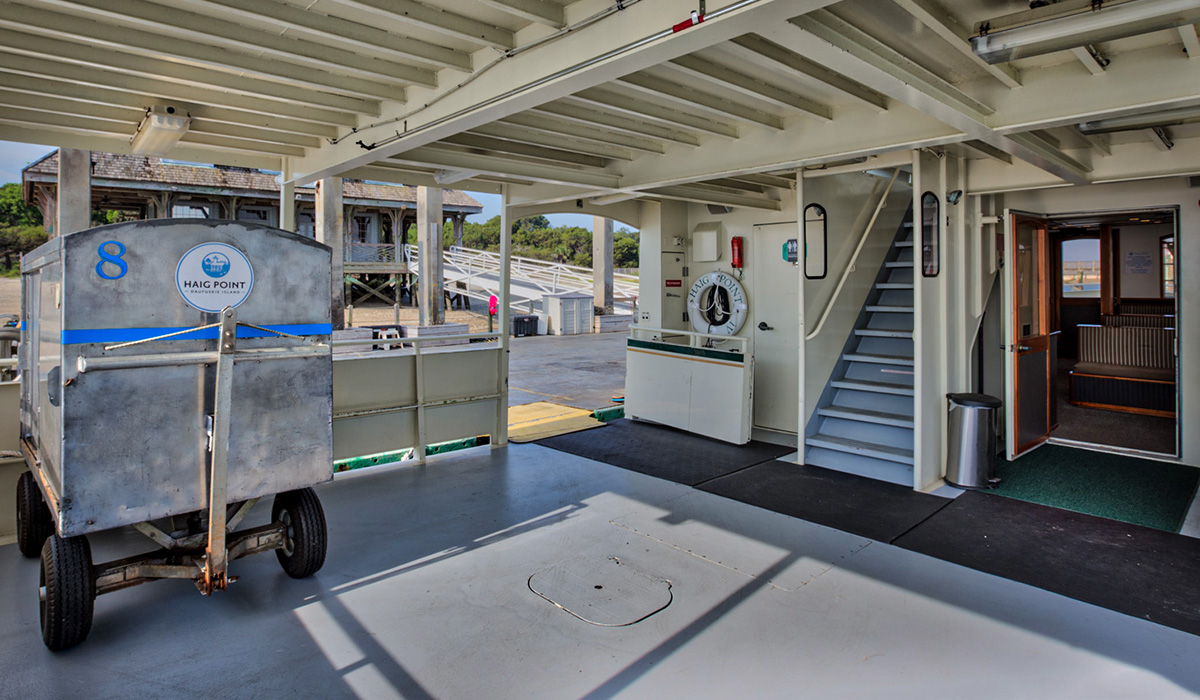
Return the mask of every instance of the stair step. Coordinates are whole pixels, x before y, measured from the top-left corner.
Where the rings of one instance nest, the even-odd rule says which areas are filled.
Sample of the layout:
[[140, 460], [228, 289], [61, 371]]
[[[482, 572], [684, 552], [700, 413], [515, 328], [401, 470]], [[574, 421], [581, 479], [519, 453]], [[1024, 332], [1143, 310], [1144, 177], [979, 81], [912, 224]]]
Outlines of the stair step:
[[914, 287], [913, 283], [880, 282], [875, 285], [876, 289], [885, 290], [889, 289], [904, 290], [912, 290]]
[[914, 241], [910, 240], [905, 240], [903, 241], [897, 241], [894, 243], [895, 247], [904, 248], [909, 248], [914, 246]]
[[913, 429], [914, 425], [914, 420], [911, 416], [864, 409], [834, 406], [828, 406], [818, 410], [819, 415], [826, 417], [843, 419], [896, 427]]
[[906, 366], [914, 366], [914, 359], [911, 357], [892, 355], [883, 355], [864, 353], [850, 353], [843, 356], [843, 359], [853, 362], [861, 362], [877, 364], [897, 365]]
[[914, 396], [914, 388], [909, 385], [861, 380], [840, 379], [830, 383], [834, 388], [879, 393], [910, 396]]
[[855, 329], [855, 335], [862, 337], [875, 337], [902, 338], [911, 339], [913, 335], [913, 331], [903, 330], [889, 330], [867, 329]]
[[884, 305], [868, 305], [865, 309], [869, 312], [880, 312], [903, 313], [914, 313], [914, 307], [912, 306]]
[[813, 447], [820, 447], [845, 453], [870, 457], [910, 465], [914, 463], [913, 453], [911, 449], [891, 447], [847, 438], [819, 434], [806, 438], [806, 445]]
[[885, 267], [890, 268], [903, 268], [912, 267], [914, 261], [890, 261], [885, 263]]

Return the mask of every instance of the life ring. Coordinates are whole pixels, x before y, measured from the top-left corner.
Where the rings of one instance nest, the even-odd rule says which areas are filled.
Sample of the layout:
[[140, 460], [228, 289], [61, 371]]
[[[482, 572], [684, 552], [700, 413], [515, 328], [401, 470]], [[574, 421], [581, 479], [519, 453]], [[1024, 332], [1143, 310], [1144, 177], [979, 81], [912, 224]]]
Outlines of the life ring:
[[735, 278], [721, 271], [713, 271], [700, 276], [689, 290], [687, 305], [692, 326], [699, 333], [732, 336], [740, 330], [745, 322], [748, 309], [747, 298], [743, 288]]

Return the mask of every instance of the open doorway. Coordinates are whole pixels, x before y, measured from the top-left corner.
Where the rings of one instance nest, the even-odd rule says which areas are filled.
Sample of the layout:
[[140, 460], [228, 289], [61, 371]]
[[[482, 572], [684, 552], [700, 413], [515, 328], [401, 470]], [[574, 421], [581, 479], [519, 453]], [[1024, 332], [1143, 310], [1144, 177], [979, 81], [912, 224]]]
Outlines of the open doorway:
[[1049, 217], [1046, 221], [1050, 262], [1050, 329], [1059, 335], [1051, 413], [1056, 420], [1050, 431], [1050, 439], [1178, 456], [1178, 413], [1176, 339], [1176, 211], [1168, 209]]

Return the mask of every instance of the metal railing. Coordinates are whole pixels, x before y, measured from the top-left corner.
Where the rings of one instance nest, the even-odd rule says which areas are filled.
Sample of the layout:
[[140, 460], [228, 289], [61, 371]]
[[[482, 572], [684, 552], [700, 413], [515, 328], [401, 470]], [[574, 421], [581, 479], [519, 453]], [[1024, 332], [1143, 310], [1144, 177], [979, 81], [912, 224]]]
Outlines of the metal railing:
[[[576, 292], [593, 294], [593, 272], [591, 268], [513, 256], [511, 260], [511, 276], [510, 305], [514, 307], [528, 306], [531, 311], [535, 304], [540, 304], [543, 295]], [[499, 253], [460, 247], [451, 247], [443, 252], [445, 282], [464, 283], [466, 296], [485, 299], [498, 289], [501, 261]], [[632, 313], [639, 293], [638, 276], [614, 273], [614, 304]], [[419, 270], [419, 259], [417, 245], [405, 245], [405, 256], [411, 271]], [[452, 293], [461, 291], [448, 288]]]
[[696, 348], [705, 348], [744, 354], [748, 352], [750, 339], [745, 337], [720, 335], [673, 329], [634, 325], [630, 327], [630, 339], [652, 341]]

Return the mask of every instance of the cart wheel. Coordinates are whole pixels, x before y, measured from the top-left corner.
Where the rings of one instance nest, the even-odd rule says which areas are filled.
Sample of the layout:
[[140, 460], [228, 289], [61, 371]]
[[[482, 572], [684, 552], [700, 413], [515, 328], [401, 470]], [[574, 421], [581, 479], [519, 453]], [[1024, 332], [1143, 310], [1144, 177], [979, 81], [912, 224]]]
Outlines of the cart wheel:
[[94, 602], [96, 594], [90, 547], [86, 536], [63, 538], [55, 534], [47, 539], [42, 547], [39, 598], [40, 622], [44, 644], [52, 651], [60, 651], [81, 643], [88, 635], [92, 623]]
[[49, 510], [45, 503], [32, 473], [27, 471], [21, 474], [17, 488], [17, 538], [19, 550], [25, 557], [32, 558], [40, 556], [43, 544], [48, 537], [55, 532], [55, 527]]
[[294, 578], [305, 578], [314, 574], [322, 567], [326, 556], [327, 542], [326, 523], [322, 507], [316, 494], [310, 487], [275, 495], [272, 508], [272, 521], [285, 525], [285, 543], [275, 552], [285, 573]]

